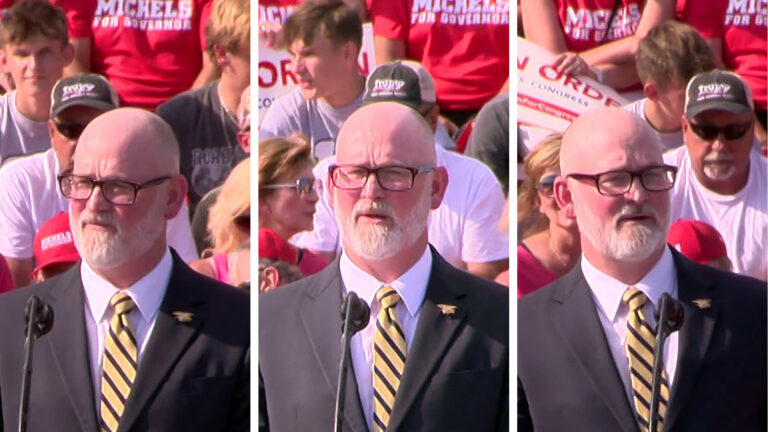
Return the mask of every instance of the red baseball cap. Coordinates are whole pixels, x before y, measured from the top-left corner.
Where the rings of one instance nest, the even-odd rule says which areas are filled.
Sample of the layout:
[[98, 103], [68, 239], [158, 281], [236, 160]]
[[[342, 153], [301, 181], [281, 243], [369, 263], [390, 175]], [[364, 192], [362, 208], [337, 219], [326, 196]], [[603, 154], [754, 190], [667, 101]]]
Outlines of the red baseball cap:
[[75, 246], [73, 237], [70, 229], [69, 216], [67, 212], [61, 211], [43, 224], [35, 235], [33, 247], [35, 260], [38, 265], [33, 271], [33, 273], [39, 272], [43, 268], [52, 264], [63, 263], [76, 262], [80, 260], [80, 256]]
[[713, 226], [701, 221], [680, 219], [675, 222], [670, 228], [667, 237], [667, 243], [671, 245], [689, 259], [703, 264], [707, 264], [711, 261], [728, 255], [725, 243], [721, 235]]
[[296, 264], [297, 258], [297, 251], [286, 240], [281, 237], [273, 230], [266, 228], [260, 228], [258, 231], [258, 254], [259, 258], [266, 258], [279, 261], [284, 261], [292, 264]]

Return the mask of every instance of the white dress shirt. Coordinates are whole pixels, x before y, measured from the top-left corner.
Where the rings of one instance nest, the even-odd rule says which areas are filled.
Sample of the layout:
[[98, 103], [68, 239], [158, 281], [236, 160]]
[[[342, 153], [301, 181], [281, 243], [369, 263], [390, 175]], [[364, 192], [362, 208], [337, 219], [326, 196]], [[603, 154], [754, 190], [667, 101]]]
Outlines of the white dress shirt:
[[[633, 399], [628, 360], [626, 353], [626, 337], [628, 308], [622, 302], [622, 296], [629, 286], [600, 272], [582, 255], [581, 268], [585, 278], [592, 291], [592, 296], [618, 372], [624, 384], [626, 393], [631, 406]], [[650, 271], [637, 283], [632, 286], [642, 291], [651, 300], [644, 305], [644, 310], [652, 325], [656, 324], [653, 311], [658, 307], [662, 294], [668, 293], [674, 298], [678, 298], [677, 281], [677, 276], [673, 258], [669, 249], [665, 247], [662, 256]], [[668, 384], [671, 391], [676, 369], [678, 354], [678, 332], [674, 332], [666, 339], [664, 347], [664, 365], [668, 378]]]
[[[104, 350], [104, 339], [109, 330], [109, 324], [114, 312], [109, 306], [109, 302], [112, 296], [120, 290], [96, 274], [83, 259], [80, 272], [85, 294], [85, 302], [84, 309], [89, 351], [89, 355], [97, 416], [99, 412], [101, 391], [102, 361]], [[160, 305], [165, 294], [172, 270], [172, 258], [168, 248], [157, 265], [146, 275], [125, 290], [137, 306], [129, 314], [129, 319], [135, 335], [137, 343], [139, 364], [153, 328]]]
[[427, 246], [420, 259], [409, 269], [395, 280], [389, 283], [381, 282], [355, 265], [344, 251], [340, 259], [340, 272], [345, 294], [350, 291], [355, 293], [371, 307], [369, 324], [350, 339], [350, 354], [363, 410], [369, 430], [373, 430], [373, 343], [376, 318], [380, 308], [379, 302], [375, 302], [375, 293], [383, 286], [391, 286], [399, 295], [401, 299], [395, 306], [395, 311], [404, 331], [407, 351], [410, 349], [420, 314], [420, 308], [424, 298], [432, 266], [432, 256]]

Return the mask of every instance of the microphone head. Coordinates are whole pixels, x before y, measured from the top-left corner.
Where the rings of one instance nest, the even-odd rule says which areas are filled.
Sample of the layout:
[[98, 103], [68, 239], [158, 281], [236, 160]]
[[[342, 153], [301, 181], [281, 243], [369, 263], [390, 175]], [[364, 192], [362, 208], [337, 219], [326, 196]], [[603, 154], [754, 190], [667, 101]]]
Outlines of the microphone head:
[[[654, 311], [654, 315], [657, 322], [657, 328], [663, 328], [667, 335], [678, 330], [682, 327], [684, 316], [684, 311], [679, 301], [675, 299], [669, 294], [666, 293], [662, 295], [659, 308]], [[663, 310], [665, 315], [663, 318], [663, 326], [661, 326], [662, 322], [660, 315]]]
[[45, 334], [51, 330], [53, 323], [53, 309], [46, 303], [33, 294], [28, 300], [25, 309], [25, 321], [29, 327], [31, 312], [34, 307], [35, 315], [35, 322], [32, 327], [33, 335], [39, 337]]
[[349, 309], [349, 320], [350, 326], [349, 330], [353, 334], [361, 330], [367, 326], [370, 316], [370, 309], [366, 302], [361, 299], [353, 292], [349, 292], [344, 299], [341, 310], [342, 327], [346, 321], [347, 309]]

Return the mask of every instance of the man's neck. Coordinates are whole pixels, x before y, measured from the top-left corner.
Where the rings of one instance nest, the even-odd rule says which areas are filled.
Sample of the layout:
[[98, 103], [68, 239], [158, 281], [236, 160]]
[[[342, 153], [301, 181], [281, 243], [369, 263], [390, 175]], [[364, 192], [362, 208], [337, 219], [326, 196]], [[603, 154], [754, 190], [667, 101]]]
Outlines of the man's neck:
[[351, 82], [353, 85], [344, 86], [336, 93], [332, 95], [320, 98], [320, 100], [334, 108], [342, 108], [352, 103], [362, 95], [365, 85], [365, 78], [357, 73], [353, 78], [345, 82]]
[[226, 109], [228, 111], [234, 115], [236, 112], [242, 92], [246, 89], [238, 85], [230, 79], [228, 75], [223, 74], [217, 87], [217, 92], [221, 101]]
[[660, 104], [650, 99], [647, 99], [644, 110], [646, 120], [655, 131], [662, 133], [667, 133], [678, 132], [682, 130], [682, 124], [680, 118], [671, 118], [665, 114]]
[[17, 90], [16, 95], [16, 108], [23, 116], [30, 120], [40, 122], [47, 121], [50, 115], [51, 100], [50, 95], [34, 94], [29, 95], [21, 93]]
[[418, 262], [424, 252], [424, 248], [428, 247], [426, 241], [426, 237], [418, 240], [408, 247], [398, 252], [390, 258], [379, 260], [375, 260], [363, 258], [355, 254], [348, 248], [345, 249], [346, 254], [355, 265], [381, 282], [388, 283], [394, 281], [405, 273]]
[[661, 247], [647, 258], [639, 261], [620, 261], [603, 255], [589, 244], [587, 240], [582, 239], [582, 248], [584, 256], [589, 262], [593, 266], [602, 273], [627, 285], [633, 285], [637, 283], [651, 271], [663, 254], [664, 250], [664, 246]]

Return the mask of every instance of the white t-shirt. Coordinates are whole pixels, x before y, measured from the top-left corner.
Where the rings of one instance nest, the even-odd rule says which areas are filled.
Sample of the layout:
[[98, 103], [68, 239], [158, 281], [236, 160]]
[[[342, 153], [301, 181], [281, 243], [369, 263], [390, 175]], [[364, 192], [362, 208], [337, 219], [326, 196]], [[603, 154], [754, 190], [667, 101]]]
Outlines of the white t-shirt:
[[[0, 235], [0, 254], [15, 259], [27, 259], [34, 256], [33, 247], [34, 236], [40, 227], [59, 212], [69, 210], [68, 200], [59, 192], [56, 177], [59, 171], [58, 163], [54, 150], [47, 151], [11, 161], [0, 169]], [[185, 203], [177, 215], [168, 223], [166, 231], [169, 243], [186, 263], [196, 260], [198, 256], [192, 235], [187, 206]]]
[[[438, 208], [430, 213], [428, 227], [428, 240], [447, 261], [459, 268], [466, 268], [464, 263], [487, 262], [509, 258], [509, 243], [507, 233], [499, 230], [498, 225], [506, 204], [499, 182], [487, 166], [476, 160], [453, 152], [447, 151], [436, 145], [438, 166], [444, 166], [447, 170], [449, 178], [448, 186], [442, 203]], [[339, 251], [342, 243], [334, 215], [328, 201], [328, 168], [334, 160], [327, 157], [314, 168], [313, 173], [323, 184], [323, 191], [316, 206], [313, 231], [300, 233], [292, 237], [291, 242], [300, 247], [316, 251]]]
[[646, 121], [658, 138], [662, 146], [662, 151], [667, 151], [681, 147], [684, 143], [684, 139], [681, 122], [680, 130], [673, 132], [661, 132], [655, 129], [648, 121], [645, 114], [645, 108], [648, 98], [643, 98], [632, 103], [625, 105], [624, 109], [632, 113]]
[[747, 183], [743, 189], [734, 195], [721, 195], [707, 189], [696, 180], [686, 146], [664, 154], [664, 162], [678, 167], [678, 172], [671, 199], [671, 222], [681, 219], [699, 220], [714, 226], [724, 238], [729, 257], [733, 264], [734, 272], [748, 275], [764, 280], [768, 277], [768, 238], [765, 234], [768, 230], [768, 161], [754, 150], [750, 154], [750, 171]]
[[12, 158], [45, 151], [51, 147], [50, 137], [47, 125], [47, 121], [37, 122], [24, 117], [18, 110], [16, 104], [16, 92], [12, 91], [0, 97], [0, 165], [4, 164], [8, 158]]

